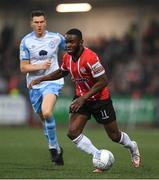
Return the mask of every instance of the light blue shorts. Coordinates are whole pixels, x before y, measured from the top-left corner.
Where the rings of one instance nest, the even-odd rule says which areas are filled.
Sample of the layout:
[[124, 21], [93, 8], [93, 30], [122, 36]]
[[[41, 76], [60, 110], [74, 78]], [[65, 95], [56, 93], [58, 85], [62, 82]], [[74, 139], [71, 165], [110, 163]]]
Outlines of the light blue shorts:
[[63, 86], [64, 85], [61, 85], [52, 83], [42, 88], [38, 89], [30, 89], [29, 92], [30, 98], [32, 105], [33, 108], [36, 113], [40, 113], [41, 111], [41, 106], [43, 98], [44, 95], [49, 94], [56, 94], [54, 95], [59, 96], [59, 94]]

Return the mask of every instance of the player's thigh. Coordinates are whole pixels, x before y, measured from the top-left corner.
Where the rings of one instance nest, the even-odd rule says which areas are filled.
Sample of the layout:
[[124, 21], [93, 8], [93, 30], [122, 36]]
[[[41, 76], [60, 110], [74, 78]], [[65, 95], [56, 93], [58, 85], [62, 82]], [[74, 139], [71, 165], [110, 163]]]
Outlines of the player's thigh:
[[57, 98], [55, 94], [46, 94], [43, 96], [42, 107], [42, 112], [46, 112], [51, 113], [56, 103], [56, 100]]
[[74, 133], [78, 133], [76, 132], [80, 133], [82, 132], [88, 120], [88, 117], [86, 115], [75, 113], [71, 113], [69, 121], [69, 127], [68, 125], [69, 132]]
[[41, 87], [41, 91], [43, 95], [42, 109], [43, 115], [46, 114], [46, 115], [52, 113], [52, 109], [53, 110], [56, 103], [57, 96], [58, 96], [63, 86], [59, 84], [51, 83], [46, 86], [42, 88]]
[[41, 111], [42, 98], [42, 94], [40, 90], [38, 89], [30, 89], [29, 92], [29, 94], [32, 105], [33, 108], [36, 113], [40, 113]]
[[94, 117], [98, 123], [103, 124], [107, 124], [111, 122], [116, 120], [116, 115], [111, 99], [107, 99], [109, 100], [101, 100], [94, 102], [95, 103], [91, 105], [91, 112]]

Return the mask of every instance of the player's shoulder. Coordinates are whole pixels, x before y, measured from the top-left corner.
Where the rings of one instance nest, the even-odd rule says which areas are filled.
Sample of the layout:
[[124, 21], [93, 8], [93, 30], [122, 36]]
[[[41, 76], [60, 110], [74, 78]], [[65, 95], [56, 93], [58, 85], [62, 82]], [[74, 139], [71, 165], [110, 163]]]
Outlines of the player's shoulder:
[[55, 32], [47, 31], [47, 35], [50, 37], [60, 38], [64, 36], [63, 35], [57, 32]]
[[47, 31], [47, 39], [50, 39], [52, 42], [57, 43], [60, 45], [60, 48], [65, 49], [65, 43], [64, 36], [57, 32], [51, 32]]
[[63, 59], [69, 59], [70, 57], [70, 55], [66, 52], [65, 54], [64, 52]]
[[85, 56], [87, 56], [89, 58], [95, 58], [99, 56], [92, 50], [86, 47], [84, 49]]
[[29, 33], [23, 36], [22, 40], [20, 41], [23, 42], [24, 42], [33, 38], [33, 32], [32, 32], [30, 33]]

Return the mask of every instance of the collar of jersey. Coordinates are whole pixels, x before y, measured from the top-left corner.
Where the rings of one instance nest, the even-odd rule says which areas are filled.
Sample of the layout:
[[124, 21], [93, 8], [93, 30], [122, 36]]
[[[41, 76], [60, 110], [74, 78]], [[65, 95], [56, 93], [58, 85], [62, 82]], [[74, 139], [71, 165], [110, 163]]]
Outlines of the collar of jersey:
[[32, 32], [35, 39], [43, 39], [48, 33], [48, 31], [46, 29], [45, 32], [44, 36], [40, 37], [37, 37], [34, 31]]

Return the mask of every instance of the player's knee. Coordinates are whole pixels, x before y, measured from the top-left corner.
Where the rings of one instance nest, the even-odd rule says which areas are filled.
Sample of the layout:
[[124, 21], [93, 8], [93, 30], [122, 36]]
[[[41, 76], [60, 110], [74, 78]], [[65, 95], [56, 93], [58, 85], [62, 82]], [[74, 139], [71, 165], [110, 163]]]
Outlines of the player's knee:
[[47, 110], [46, 110], [42, 112], [44, 118], [46, 119], [51, 117], [52, 116], [52, 112], [51, 112]]

